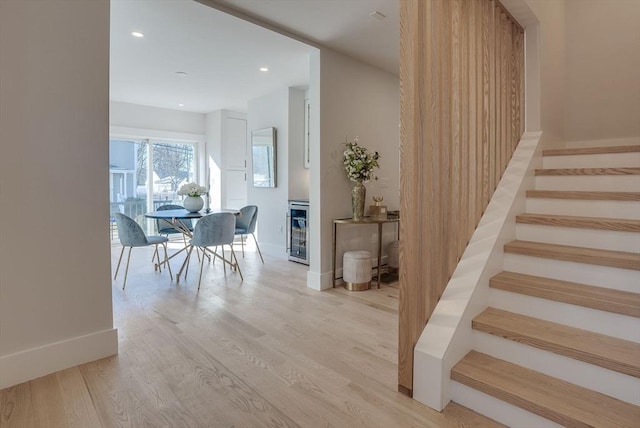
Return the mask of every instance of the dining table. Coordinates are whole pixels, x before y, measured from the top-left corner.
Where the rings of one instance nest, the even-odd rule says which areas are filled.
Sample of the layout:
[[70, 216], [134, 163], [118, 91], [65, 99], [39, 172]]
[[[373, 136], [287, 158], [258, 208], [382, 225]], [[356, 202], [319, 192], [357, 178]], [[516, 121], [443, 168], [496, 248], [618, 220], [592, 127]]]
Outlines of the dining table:
[[[168, 210], [153, 211], [145, 213], [145, 217], [158, 220], [163, 220], [190, 239], [192, 236], [192, 231], [187, 227], [183, 221], [187, 219], [196, 220], [208, 215], [219, 213], [231, 213], [238, 217], [242, 215], [240, 210], [232, 209], [208, 209], [195, 212], [191, 212], [184, 209], [174, 209]], [[188, 244], [173, 254], [163, 261], [155, 264], [156, 269], [166, 263], [179, 254], [189, 249], [192, 244]], [[182, 272], [183, 265], [178, 276]]]

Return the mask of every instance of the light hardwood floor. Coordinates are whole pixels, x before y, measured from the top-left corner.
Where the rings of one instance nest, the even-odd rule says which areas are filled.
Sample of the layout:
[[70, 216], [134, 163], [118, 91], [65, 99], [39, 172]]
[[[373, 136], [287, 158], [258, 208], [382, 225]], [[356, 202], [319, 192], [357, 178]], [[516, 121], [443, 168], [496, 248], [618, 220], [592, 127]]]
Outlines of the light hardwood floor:
[[[466, 409], [452, 403], [440, 414], [397, 392], [398, 285], [394, 284], [363, 292], [349, 292], [340, 287], [322, 293], [305, 288], [306, 266], [265, 256], [266, 265], [261, 264], [256, 252], [248, 252], [245, 259], [240, 258], [245, 280], [241, 283], [238, 274], [228, 272], [225, 279], [220, 263], [206, 266], [201, 290], [196, 292], [198, 265], [194, 257], [188, 279], [177, 284], [170, 281], [167, 273], [154, 272], [150, 262], [151, 252], [147, 249], [134, 249], [126, 292], [121, 290], [121, 276], [113, 285], [114, 322], [119, 332], [119, 355], [79, 366], [0, 391], [0, 427], [353, 427], [480, 427], [497, 425]], [[121, 247], [115, 245], [112, 249], [114, 264]]]

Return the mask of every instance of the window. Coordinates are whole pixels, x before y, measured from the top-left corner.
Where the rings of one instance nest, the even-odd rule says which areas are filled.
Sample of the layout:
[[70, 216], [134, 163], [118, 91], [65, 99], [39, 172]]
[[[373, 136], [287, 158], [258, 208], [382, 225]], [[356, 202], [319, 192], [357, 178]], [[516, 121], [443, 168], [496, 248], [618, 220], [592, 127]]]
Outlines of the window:
[[154, 222], [147, 222], [144, 213], [155, 210], [162, 205], [176, 203], [181, 205], [181, 198], [177, 196], [177, 191], [183, 183], [194, 181], [195, 173], [195, 144], [145, 139], [138, 140], [112, 139], [110, 143], [110, 199], [111, 213], [120, 212], [134, 219], [149, 233], [153, 233]]

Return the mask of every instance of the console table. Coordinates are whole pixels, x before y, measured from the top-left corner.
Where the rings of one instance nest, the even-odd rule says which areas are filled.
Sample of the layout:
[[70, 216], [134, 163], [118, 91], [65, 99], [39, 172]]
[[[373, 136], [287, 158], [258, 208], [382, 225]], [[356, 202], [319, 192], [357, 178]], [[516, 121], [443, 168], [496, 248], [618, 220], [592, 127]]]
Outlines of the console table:
[[334, 288], [336, 285], [336, 261], [337, 253], [336, 255], [338, 225], [342, 224], [357, 225], [366, 225], [377, 224], [378, 228], [378, 241], [376, 282], [379, 290], [380, 287], [382, 243], [382, 229], [384, 224], [390, 223], [394, 223], [398, 225], [397, 230], [398, 238], [399, 240], [399, 218], [391, 218], [383, 220], [376, 220], [370, 217], [365, 217], [360, 221], [355, 221], [351, 218], [337, 219], [333, 219], [333, 269], [332, 282]]

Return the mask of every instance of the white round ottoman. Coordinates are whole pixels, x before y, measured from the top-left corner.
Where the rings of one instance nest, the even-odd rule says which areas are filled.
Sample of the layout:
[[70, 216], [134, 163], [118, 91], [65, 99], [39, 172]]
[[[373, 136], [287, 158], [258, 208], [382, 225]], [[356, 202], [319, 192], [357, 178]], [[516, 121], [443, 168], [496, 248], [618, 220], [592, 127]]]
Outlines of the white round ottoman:
[[349, 251], [344, 253], [343, 260], [343, 279], [345, 283], [345, 288], [350, 291], [362, 291], [370, 288], [372, 275], [371, 262], [371, 254], [367, 251]]

